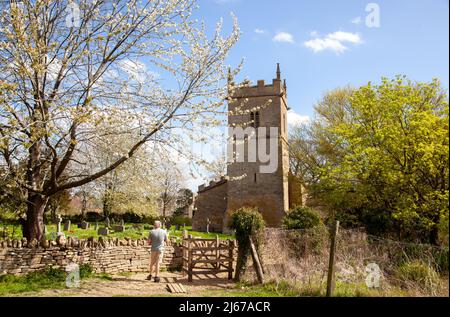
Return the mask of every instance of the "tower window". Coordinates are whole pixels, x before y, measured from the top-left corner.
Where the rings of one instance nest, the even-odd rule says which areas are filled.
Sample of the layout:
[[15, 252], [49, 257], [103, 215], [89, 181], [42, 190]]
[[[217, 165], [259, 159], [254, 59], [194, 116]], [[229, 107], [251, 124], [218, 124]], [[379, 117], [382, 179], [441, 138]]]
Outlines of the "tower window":
[[254, 181], [256, 184], [257, 180], [257, 175], [258, 174], [254, 173]]
[[250, 118], [252, 125], [254, 128], [258, 128], [260, 125], [260, 115], [259, 111], [255, 112], [251, 112], [250, 114]]

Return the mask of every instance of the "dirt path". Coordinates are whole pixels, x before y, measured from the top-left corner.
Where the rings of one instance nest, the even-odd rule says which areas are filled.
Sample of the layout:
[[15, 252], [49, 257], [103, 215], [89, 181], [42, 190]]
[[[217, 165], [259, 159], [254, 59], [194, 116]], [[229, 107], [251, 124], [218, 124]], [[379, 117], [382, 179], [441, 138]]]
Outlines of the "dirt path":
[[[233, 282], [226, 279], [226, 276], [208, 276], [194, 277], [193, 282], [187, 282], [187, 276], [183, 276], [179, 273], [162, 272], [161, 275], [161, 283], [146, 280], [147, 274], [141, 273], [127, 277], [121, 276], [113, 276], [111, 280], [94, 278], [82, 281], [80, 287], [75, 289], [45, 290], [20, 294], [20, 296], [48, 296], [52, 297], [59, 296], [92, 297], [134, 296], [213, 296], [214, 291], [224, 290], [236, 287]], [[172, 282], [181, 283], [187, 291], [187, 294], [172, 294], [167, 289], [167, 283], [174, 283]]]

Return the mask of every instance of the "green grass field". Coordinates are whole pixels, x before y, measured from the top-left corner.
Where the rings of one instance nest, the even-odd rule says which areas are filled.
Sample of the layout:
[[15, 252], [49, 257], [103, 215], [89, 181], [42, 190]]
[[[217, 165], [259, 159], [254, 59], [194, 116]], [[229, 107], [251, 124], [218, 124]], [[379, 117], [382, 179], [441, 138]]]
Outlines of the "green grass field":
[[[120, 238], [124, 238], [126, 237], [134, 239], [147, 238], [151, 227], [149, 224], [137, 224], [125, 223], [125, 232], [115, 232], [111, 228], [108, 237]], [[89, 229], [79, 229], [76, 224], [72, 224], [69, 231], [63, 231], [67, 237], [71, 236], [81, 239], [85, 239], [91, 237], [98, 238], [99, 236], [94, 228], [94, 223], [92, 223]], [[0, 238], [7, 237], [13, 239], [13, 238], [22, 239], [22, 231], [20, 226], [6, 225], [0, 224]], [[192, 231], [192, 227], [186, 225], [186, 229], [190, 235], [200, 238], [215, 238], [217, 234], [222, 239], [234, 239], [234, 236], [217, 233], [211, 233]], [[57, 224], [49, 224], [47, 227], [47, 239], [56, 239]], [[169, 237], [174, 237], [181, 238], [183, 230], [175, 230], [175, 226], [172, 226], [169, 232]]]

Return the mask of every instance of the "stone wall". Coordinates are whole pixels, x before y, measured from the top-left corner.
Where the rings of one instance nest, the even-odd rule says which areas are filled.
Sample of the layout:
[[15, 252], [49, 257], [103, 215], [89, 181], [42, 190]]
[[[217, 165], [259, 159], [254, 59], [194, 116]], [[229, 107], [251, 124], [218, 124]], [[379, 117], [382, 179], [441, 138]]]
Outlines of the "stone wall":
[[227, 206], [227, 194], [228, 184], [227, 179], [223, 178], [217, 182], [211, 181], [208, 187], [200, 186], [199, 188], [198, 195], [195, 201], [195, 212], [192, 221], [192, 226], [194, 231], [206, 231], [207, 219], [210, 221], [209, 228], [209, 232], [222, 232], [223, 230], [225, 214]]
[[[6, 240], [0, 241], [0, 274], [8, 273], [13, 274], [24, 274], [42, 269], [47, 266], [50, 266], [64, 269], [71, 262], [75, 262], [79, 265], [86, 264], [90, 264], [97, 273], [103, 273], [114, 274], [124, 272], [145, 272], [149, 270], [150, 250], [146, 239], [135, 240], [131, 239], [105, 238], [100, 237], [99, 239], [92, 238], [85, 240], [81, 240], [69, 238], [65, 242], [62, 238], [58, 241], [45, 241], [39, 244], [35, 240], [28, 243], [26, 239], [18, 240]], [[182, 251], [180, 246], [175, 244], [175, 239], [167, 244], [162, 267], [171, 269], [180, 268], [182, 264]]]

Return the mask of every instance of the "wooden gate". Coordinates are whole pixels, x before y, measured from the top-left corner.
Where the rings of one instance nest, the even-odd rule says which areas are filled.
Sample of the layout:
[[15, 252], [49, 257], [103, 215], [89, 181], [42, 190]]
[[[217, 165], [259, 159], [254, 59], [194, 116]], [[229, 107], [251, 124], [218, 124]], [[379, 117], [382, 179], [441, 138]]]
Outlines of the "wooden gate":
[[190, 234], [188, 237], [184, 238], [182, 243], [183, 259], [183, 273], [188, 275], [188, 281], [192, 282], [193, 275], [203, 275], [228, 272], [228, 279], [232, 279], [234, 251], [236, 245], [234, 240], [221, 240], [217, 237], [208, 239], [200, 238], [193, 238]]

